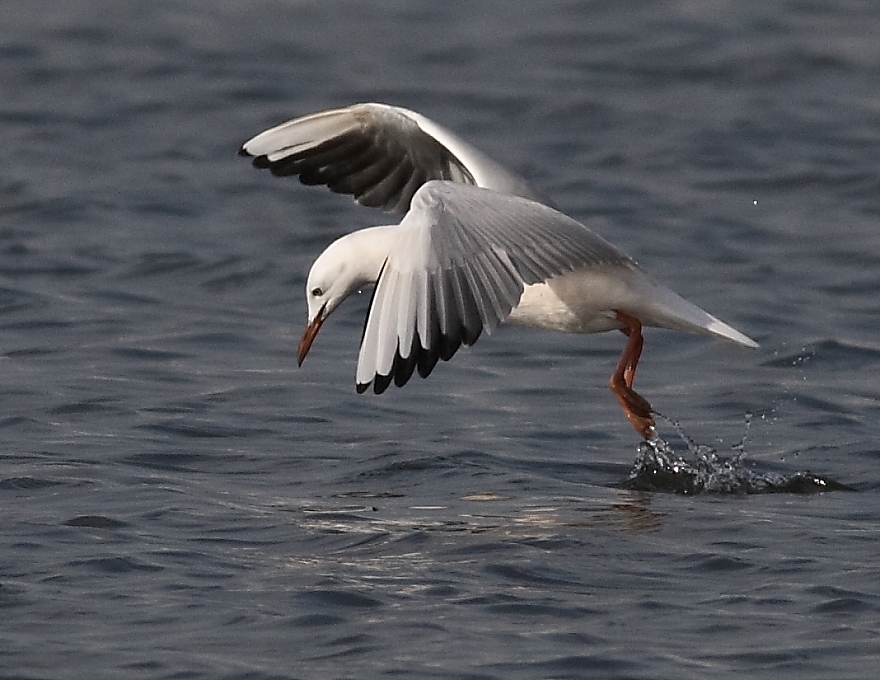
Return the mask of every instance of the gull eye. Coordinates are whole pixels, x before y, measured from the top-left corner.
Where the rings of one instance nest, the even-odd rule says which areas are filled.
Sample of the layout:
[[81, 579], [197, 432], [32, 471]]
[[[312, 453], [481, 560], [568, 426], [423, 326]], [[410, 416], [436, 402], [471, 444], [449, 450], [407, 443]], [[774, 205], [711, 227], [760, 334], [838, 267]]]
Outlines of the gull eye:
[[311, 295], [315, 297], [319, 297], [323, 295], [323, 291], [320, 287], [316, 287], [311, 291]]

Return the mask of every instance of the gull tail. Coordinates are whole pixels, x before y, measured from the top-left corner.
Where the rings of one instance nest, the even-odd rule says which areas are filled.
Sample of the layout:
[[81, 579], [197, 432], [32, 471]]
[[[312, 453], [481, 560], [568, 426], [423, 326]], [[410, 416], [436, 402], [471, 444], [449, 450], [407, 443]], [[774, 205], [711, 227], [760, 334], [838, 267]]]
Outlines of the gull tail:
[[758, 348], [759, 344], [749, 337], [690, 302], [664, 286], [645, 276], [641, 284], [651, 289], [644, 291], [644, 307], [637, 312], [637, 316], [645, 325], [671, 329], [691, 333], [712, 335], [751, 348]]

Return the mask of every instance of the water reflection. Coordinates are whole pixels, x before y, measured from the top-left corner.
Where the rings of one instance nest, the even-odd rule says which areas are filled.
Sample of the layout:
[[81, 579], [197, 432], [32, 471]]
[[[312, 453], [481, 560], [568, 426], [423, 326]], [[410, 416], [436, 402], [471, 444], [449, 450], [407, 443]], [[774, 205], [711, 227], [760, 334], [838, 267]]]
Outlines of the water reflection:
[[346, 502], [319, 504], [309, 503], [300, 507], [285, 508], [296, 516], [299, 526], [320, 533], [349, 534], [381, 534], [387, 536], [399, 536], [419, 532], [442, 533], [496, 534], [506, 539], [519, 540], [529, 538], [568, 535], [574, 528], [605, 528], [631, 532], [655, 531], [661, 527], [665, 514], [651, 509], [651, 494], [620, 489], [614, 492], [618, 498], [610, 503], [577, 496], [525, 500], [491, 491], [476, 491], [453, 500], [450, 504], [414, 505], [402, 496], [381, 494], [371, 497], [386, 500], [386, 505], [354, 505]]

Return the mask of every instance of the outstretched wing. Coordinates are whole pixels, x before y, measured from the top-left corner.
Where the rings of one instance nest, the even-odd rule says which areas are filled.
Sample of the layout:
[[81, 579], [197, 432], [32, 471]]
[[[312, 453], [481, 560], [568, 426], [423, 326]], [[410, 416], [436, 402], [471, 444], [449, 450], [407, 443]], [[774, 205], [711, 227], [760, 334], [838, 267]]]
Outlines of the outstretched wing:
[[481, 186], [538, 200], [540, 196], [523, 178], [499, 165], [443, 128], [417, 113], [401, 108], [378, 104], [358, 104], [346, 108], [324, 111], [289, 121], [258, 135], [244, 144], [239, 154], [254, 157], [254, 165], [280, 176], [298, 176], [305, 185], [325, 185], [335, 192], [352, 194], [360, 204], [405, 213], [415, 192], [428, 180], [443, 180]]
[[429, 182], [415, 194], [410, 211], [400, 224], [400, 237], [389, 255], [375, 289], [362, 340], [357, 371], [357, 391], [364, 392], [372, 382], [375, 393], [382, 393], [393, 380], [399, 387], [406, 383], [416, 369], [425, 378], [440, 359], [448, 360], [462, 344], [473, 344], [485, 328], [490, 333], [517, 305], [526, 284], [534, 284], [579, 268], [612, 264], [632, 264], [632, 260], [586, 227], [541, 203], [482, 189], [449, 182]]

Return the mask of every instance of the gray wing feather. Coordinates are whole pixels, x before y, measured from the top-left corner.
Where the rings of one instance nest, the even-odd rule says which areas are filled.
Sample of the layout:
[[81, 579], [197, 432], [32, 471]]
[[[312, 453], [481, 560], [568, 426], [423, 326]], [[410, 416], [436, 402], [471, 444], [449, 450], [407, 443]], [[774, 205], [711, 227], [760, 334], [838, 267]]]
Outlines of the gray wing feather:
[[297, 176], [305, 185], [325, 185], [335, 192], [353, 195], [359, 204], [404, 213], [409, 209], [412, 196], [428, 180], [447, 180], [468, 184], [476, 184], [472, 173], [457, 156], [400, 110], [388, 106], [361, 104], [351, 107], [321, 112], [293, 120], [264, 132], [243, 145], [239, 154], [254, 157], [254, 166], [268, 169], [277, 176]]
[[400, 224], [400, 240], [392, 250], [376, 286], [363, 337], [357, 372], [357, 387], [362, 392], [372, 384], [375, 392], [380, 393], [393, 381], [402, 386], [417, 368], [422, 378], [428, 375], [439, 359], [448, 360], [462, 344], [473, 344], [485, 328], [490, 333], [517, 305], [526, 284], [535, 284], [577, 269], [606, 265], [634, 265], [631, 259], [582, 224], [540, 203], [479, 188], [445, 182], [429, 182], [415, 194], [410, 211]]

